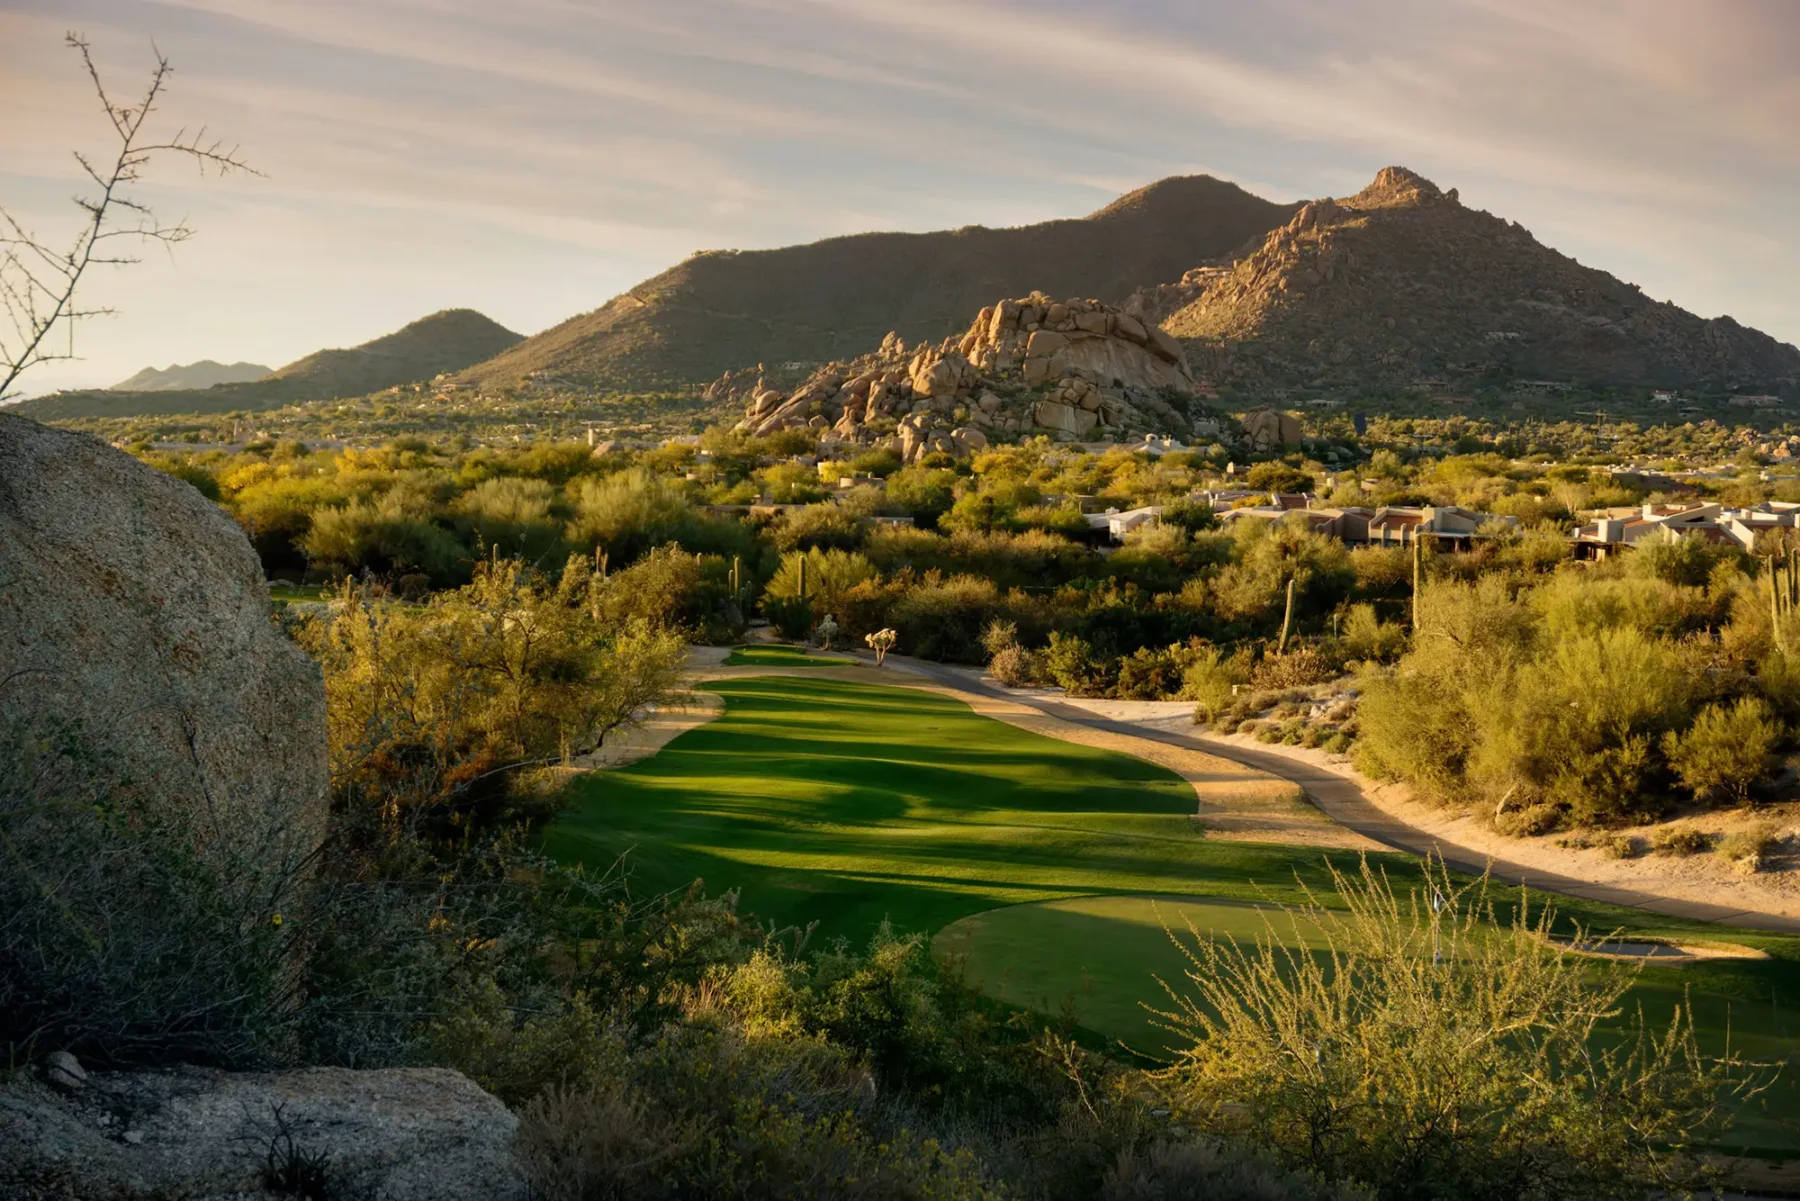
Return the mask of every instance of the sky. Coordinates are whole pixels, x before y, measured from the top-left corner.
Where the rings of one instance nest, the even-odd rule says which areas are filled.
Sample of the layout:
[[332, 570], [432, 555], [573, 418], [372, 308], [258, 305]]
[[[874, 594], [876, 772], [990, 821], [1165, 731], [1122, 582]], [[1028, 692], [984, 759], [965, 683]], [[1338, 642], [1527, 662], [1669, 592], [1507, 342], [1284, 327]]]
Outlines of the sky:
[[1764, 0], [996, 0], [0, 0], [0, 205], [46, 241], [65, 242], [79, 222], [76, 150], [103, 157], [110, 133], [64, 32], [84, 33], [117, 99], [142, 87], [158, 47], [176, 69], [157, 119], [168, 129], [205, 125], [263, 174], [204, 179], [175, 159], [152, 164], [137, 195], [196, 232], [186, 244], [95, 276], [83, 302], [117, 310], [74, 331], [75, 362], [48, 364], [25, 378], [26, 392], [113, 384], [141, 368], [207, 358], [279, 365], [322, 347], [356, 345], [440, 308], [470, 306], [527, 335], [587, 310], [699, 249], [771, 247], [861, 231], [1015, 225], [1094, 211], [1121, 193], [1171, 174], [1212, 173], [1279, 202], [1356, 192], [1385, 164], [1404, 164], [1576, 258], [1708, 317], [1725, 313], [1787, 341], [1800, 341], [1800, 70], [1800, 2]]

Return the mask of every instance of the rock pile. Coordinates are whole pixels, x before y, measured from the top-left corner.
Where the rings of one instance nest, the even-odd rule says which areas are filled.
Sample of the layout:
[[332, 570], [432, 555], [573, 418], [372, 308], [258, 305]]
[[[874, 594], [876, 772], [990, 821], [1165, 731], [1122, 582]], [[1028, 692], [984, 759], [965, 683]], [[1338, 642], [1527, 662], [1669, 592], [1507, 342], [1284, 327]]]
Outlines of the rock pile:
[[[892, 446], [911, 462], [936, 450], [966, 451], [995, 439], [1043, 431], [1065, 439], [1139, 437], [1146, 433], [1217, 436], [1219, 424], [1200, 416], [1192, 378], [1180, 344], [1161, 329], [1092, 299], [1055, 300], [1037, 294], [984, 307], [964, 334], [912, 350], [891, 332], [876, 351], [846, 363], [830, 363], [789, 392], [771, 386], [762, 378], [750, 389], [746, 415], [738, 429], [760, 437], [788, 427], [810, 426], [842, 441]], [[742, 393], [742, 375], [728, 373], [707, 390], [713, 398]]]

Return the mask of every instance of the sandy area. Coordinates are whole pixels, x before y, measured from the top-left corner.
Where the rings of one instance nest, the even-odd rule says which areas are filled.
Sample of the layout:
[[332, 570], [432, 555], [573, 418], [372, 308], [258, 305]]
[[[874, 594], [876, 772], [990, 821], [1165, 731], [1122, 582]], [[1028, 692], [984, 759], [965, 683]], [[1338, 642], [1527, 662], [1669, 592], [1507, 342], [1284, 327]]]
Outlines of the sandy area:
[[[1614, 859], [1601, 849], [1580, 849], [1556, 845], [1567, 834], [1521, 837], [1499, 834], [1468, 810], [1445, 809], [1416, 799], [1406, 785], [1376, 782], [1358, 773], [1348, 759], [1316, 749], [1259, 742], [1252, 736], [1201, 733], [1190, 724], [1183, 732], [1205, 741], [1237, 745], [1323, 767], [1356, 783], [1372, 805], [1397, 820], [1483, 858], [1503, 859], [1526, 867], [1655, 896], [1724, 906], [1747, 912], [1800, 918], [1800, 875], [1787, 860], [1777, 861], [1772, 869], [1749, 874], [1717, 852], [1683, 856], [1644, 854], [1632, 859]], [[1679, 823], [1715, 834], [1769, 820], [1769, 815], [1721, 811]], [[1640, 846], [1648, 847], [1653, 828], [1641, 827], [1616, 832], [1636, 837]], [[1161, 715], [1146, 714], [1145, 725], [1165, 721]]]

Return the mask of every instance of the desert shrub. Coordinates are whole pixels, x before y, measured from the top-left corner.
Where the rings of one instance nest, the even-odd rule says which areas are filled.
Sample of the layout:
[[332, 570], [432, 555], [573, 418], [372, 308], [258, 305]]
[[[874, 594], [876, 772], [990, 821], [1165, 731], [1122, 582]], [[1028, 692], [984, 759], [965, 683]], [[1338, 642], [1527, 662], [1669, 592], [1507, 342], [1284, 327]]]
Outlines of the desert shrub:
[[768, 594], [761, 600], [761, 611], [779, 636], [789, 642], [804, 642], [810, 637], [814, 624], [814, 604], [809, 598], [800, 596], [779, 596]]
[[1058, 631], [1052, 633], [1041, 658], [1045, 674], [1058, 686], [1075, 696], [1103, 695], [1109, 688], [1110, 682], [1107, 661], [1096, 654], [1091, 644], [1076, 635]]
[[207, 812], [204, 781], [195, 781], [194, 795], [145, 797], [115, 771], [105, 733], [57, 724], [45, 714], [0, 716], [0, 849], [0, 1042], [20, 1051], [66, 1048], [107, 1063], [189, 1061], [251, 1067], [284, 1056], [291, 1046], [297, 1000], [298, 897], [305, 879], [301, 863], [268, 863], [217, 844], [201, 815]]
[[993, 656], [989, 664], [989, 671], [998, 682], [1007, 687], [1020, 688], [1029, 687], [1039, 682], [1043, 670], [1038, 655], [1015, 644], [1004, 648]]
[[1205, 501], [1189, 497], [1180, 497], [1165, 504], [1159, 519], [1162, 524], [1181, 528], [1190, 534], [1217, 527], [1217, 519], [1210, 505]]
[[1614, 834], [1604, 838], [1599, 846], [1610, 859], [1631, 859], [1637, 857], [1640, 852], [1638, 840], [1632, 836], [1624, 834]]
[[1380, 620], [1372, 604], [1353, 604], [1345, 616], [1340, 639], [1344, 657], [1350, 659], [1385, 662], [1393, 659], [1405, 650], [1407, 641], [1404, 629], [1396, 623], [1385, 623]]
[[642, 468], [635, 468], [599, 479], [584, 479], [574, 497], [574, 515], [566, 528], [569, 541], [577, 546], [603, 549], [615, 565], [628, 565], [652, 548], [674, 541], [682, 542], [697, 520], [691, 505], [670, 483]]
[[1712, 837], [1693, 827], [1680, 827], [1670, 826], [1658, 829], [1651, 839], [1651, 848], [1654, 853], [1668, 856], [1685, 857], [1703, 853], [1712, 848]]
[[1126, 699], [1159, 700], [1176, 696], [1184, 689], [1186, 674], [1204, 652], [1199, 646], [1178, 644], [1164, 648], [1141, 647], [1119, 659], [1113, 692], [1115, 696]]
[[[480, 562], [469, 586], [439, 593], [419, 612], [377, 603], [349, 585], [324, 614], [301, 623], [296, 636], [323, 664], [327, 701], [327, 746], [337, 804], [377, 816], [390, 826], [421, 819], [443, 835], [508, 821], [514, 802], [508, 791], [519, 772], [590, 750], [675, 686], [684, 662], [685, 644], [677, 633], [638, 621], [611, 623], [596, 613], [597, 582], [581, 559], [572, 559], [555, 584], [517, 560]], [[374, 796], [380, 804], [357, 803]]]
[[565, 556], [559, 494], [548, 481], [530, 478], [498, 477], [487, 479], [459, 498], [453, 509], [468, 532], [468, 543], [479, 551], [496, 550], [508, 557], [517, 557], [533, 563], [559, 564]]
[[1308, 686], [1324, 682], [1335, 677], [1341, 665], [1326, 649], [1312, 644], [1292, 648], [1285, 654], [1269, 654], [1257, 663], [1251, 676], [1254, 687], [1266, 689], [1282, 689]]
[[766, 587], [765, 598], [787, 598], [801, 596], [804, 581], [804, 596], [810, 603], [815, 617], [836, 610], [841, 596], [849, 589], [874, 577], [875, 569], [862, 554], [840, 550], [790, 551], [782, 556], [778, 568]]
[[919, 528], [928, 530], [935, 527], [940, 516], [949, 511], [954, 501], [954, 490], [957, 477], [953, 471], [922, 466], [901, 468], [887, 477], [886, 494], [889, 502], [903, 512], [911, 515]]
[[[1191, 964], [1164, 1018], [1182, 1040], [1174, 1063], [1153, 1075], [1173, 1116], [1202, 1132], [1263, 1147], [1288, 1167], [1367, 1187], [1378, 1197], [1632, 1197], [1680, 1188], [1698, 1177], [1696, 1164], [1669, 1155], [1665, 1148], [1704, 1140], [1730, 1118], [1718, 1101], [1729, 1090], [1759, 1084], [1736, 1059], [1701, 1057], [1685, 1013], [1657, 1032], [1642, 1017], [1612, 1050], [1596, 1051], [1598, 1033], [1633, 982], [1629, 971], [1599, 971], [1548, 940], [1552, 913], [1497, 912], [1481, 883], [1459, 888], [1437, 867], [1411, 886], [1390, 881], [1367, 864], [1356, 877], [1333, 870], [1333, 887], [1346, 909], [1287, 908], [1256, 947], [1195, 936], [1182, 942]], [[1289, 952], [1277, 941], [1290, 922], [1331, 948], [1329, 956]]]
[[1243, 650], [1227, 658], [1219, 648], [1202, 648], [1183, 671], [1182, 697], [1196, 701], [1196, 721], [1214, 721], [1232, 703], [1236, 690], [1250, 682], [1249, 653]]
[[1778, 852], [1784, 838], [1780, 828], [1772, 823], [1761, 823], [1752, 827], [1729, 832], [1720, 839], [1717, 848], [1720, 854], [1751, 872], [1760, 871], [1771, 857]]
[[744, 617], [730, 589], [730, 565], [720, 557], [691, 554], [673, 545], [654, 549], [626, 569], [612, 572], [593, 586], [592, 610], [600, 621], [619, 626], [636, 621], [648, 626], [667, 626], [682, 632], [695, 640], [716, 645], [738, 641], [745, 627]]
[[428, 575], [436, 584], [454, 584], [464, 573], [471, 553], [454, 534], [432, 522], [429, 508], [395, 489], [372, 501], [356, 500], [341, 508], [316, 510], [302, 545], [312, 563], [341, 575], [366, 570], [381, 576], [416, 572]]
[[1237, 1201], [1296, 1201], [1303, 1198], [1353, 1198], [1365, 1195], [1354, 1186], [1326, 1184], [1304, 1173], [1284, 1168], [1269, 1159], [1215, 1140], [1158, 1141], [1145, 1147], [1121, 1152], [1097, 1194], [1099, 1201], [1185, 1201], [1202, 1198]]
[[889, 619], [912, 654], [925, 659], [976, 664], [982, 661], [981, 634], [994, 619], [1011, 615], [1008, 602], [991, 581], [967, 574], [944, 578], [930, 573], [893, 604]]
[[1683, 786], [1701, 800], [1729, 800], [1741, 804], [1748, 801], [1750, 788], [1767, 773], [1769, 758], [1782, 735], [1782, 729], [1767, 703], [1756, 697], [1744, 697], [1729, 705], [1718, 704], [1705, 707], [1687, 730], [1666, 732], [1663, 741], [1664, 751]]
[[1327, 752], [1336, 755], [1348, 754], [1354, 745], [1351, 735], [1341, 730], [1332, 734], [1323, 745]]
[[1356, 581], [1351, 556], [1339, 540], [1313, 532], [1300, 522], [1284, 520], [1275, 522], [1238, 522], [1232, 527], [1233, 561], [1218, 570], [1209, 589], [1216, 612], [1224, 619], [1267, 625], [1278, 624], [1284, 611], [1286, 590], [1290, 579], [1296, 583], [1295, 619], [1306, 621], [1328, 612], [1347, 597]]
[[838, 504], [824, 503], [783, 511], [772, 524], [769, 531], [773, 544], [782, 551], [825, 549], [853, 550], [861, 544], [864, 524], [851, 512]]
[[1736, 546], [1695, 536], [1681, 537], [1665, 531], [1661, 535], [1644, 539], [1638, 543], [1627, 560], [1627, 570], [1636, 575], [1660, 580], [1669, 584], [1693, 587], [1705, 587], [1718, 564], [1724, 562], [1741, 563], [1745, 555]]

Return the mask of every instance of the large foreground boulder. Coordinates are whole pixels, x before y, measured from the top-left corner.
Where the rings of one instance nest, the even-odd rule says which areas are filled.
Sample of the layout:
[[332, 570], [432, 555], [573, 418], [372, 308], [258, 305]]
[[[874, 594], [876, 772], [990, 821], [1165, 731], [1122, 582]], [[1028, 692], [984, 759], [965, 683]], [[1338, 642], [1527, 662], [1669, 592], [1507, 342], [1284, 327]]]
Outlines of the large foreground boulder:
[[[261, 1038], [247, 1023], [265, 1023], [289, 994], [281, 975], [292, 958], [280, 920], [323, 837], [327, 808], [324, 690], [318, 665], [273, 627], [261, 565], [239, 526], [192, 487], [92, 438], [0, 412], [0, 827], [9, 847], [0, 888], [0, 1037], [48, 1037], [116, 1059], [171, 1052], [228, 1060]], [[211, 1038], [228, 1025], [236, 1030], [225, 1044]]]
[[277, 859], [311, 850], [323, 827], [326, 785], [324, 690], [318, 666], [271, 625], [266, 581], [254, 551], [238, 525], [196, 489], [92, 438], [0, 412], [0, 682], [0, 707], [16, 715], [23, 705], [80, 724], [118, 760], [119, 773], [142, 793], [202, 799], [213, 838], [263, 847]]
[[511, 1150], [517, 1121], [499, 1101], [456, 1072], [439, 1069], [352, 1070], [324, 1068], [280, 1073], [231, 1073], [183, 1067], [156, 1073], [91, 1073], [77, 1086], [52, 1087], [17, 1072], [0, 1086], [0, 1198], [29, 1197], [58, 1201], [147, 1201], [166, 1198], [253, 1201], [277, 1197], [381, 1198], [385, 1201], [502, 1201], [523, 1195], [522, 1179]]

